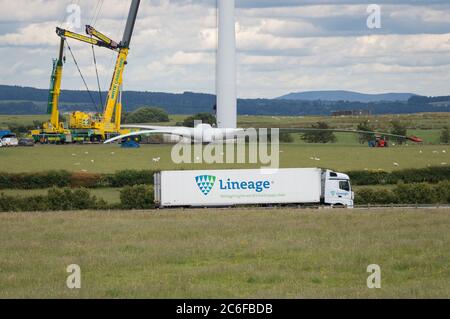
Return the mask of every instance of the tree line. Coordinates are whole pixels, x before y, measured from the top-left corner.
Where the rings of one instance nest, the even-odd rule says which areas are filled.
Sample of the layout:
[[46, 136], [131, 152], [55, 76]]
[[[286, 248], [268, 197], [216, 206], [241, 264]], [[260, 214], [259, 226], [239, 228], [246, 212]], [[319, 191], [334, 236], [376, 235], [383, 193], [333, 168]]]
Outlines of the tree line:
[[[431, 98], [414, 96], [407, 102], [373, 102], [369, 103], [342, 101], [312, 101], [269, 99], [238, 99], [238, 111], [240, 115], [298, 116], [313, 115], [330, 115], [333, 111], [356, 110], [369, 110], [374, 114], [399, 114], [423, 112], [450, 112], [450, 107], [444, 104], [431, 105], [435, 102], [449, 101], [450, 97], [441, 97]], [[126, 112], [132, 112], [143, 106], [157, 106], [171, 114], [186, 114], [191, 115], [199, 113], [212, 113], [216, 100], [216, 95], [187, 92], [179, 94], [148, 92], [125, 91], [123, 95], [123, 104]], [[48, 90], [0, 85], [0, 114], [45, 114], [46, 108], [45, 104], [48, 98]], [[93, 94], [95, 104], [93, 106], [89, 94], [83, 91], [63, 90], [60, 99], [62, 112], [69, 112], [77, 110], [86, 111], [97, 111], [101, 109], [101, 105], [98, 94]]]

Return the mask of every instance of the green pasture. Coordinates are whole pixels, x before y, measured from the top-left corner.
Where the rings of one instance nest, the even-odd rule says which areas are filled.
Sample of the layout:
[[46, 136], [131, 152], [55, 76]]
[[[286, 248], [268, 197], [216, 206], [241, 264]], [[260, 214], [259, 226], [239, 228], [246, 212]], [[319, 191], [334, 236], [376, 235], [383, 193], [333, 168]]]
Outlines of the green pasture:
[[[13, 173], [26, 172], [35, 172], [51, 170], [66, 170], [76, 172], [86, 172], [109, 173], [125, 169], [140, 170], [146, 169], [153, 170], [204, 169], [251, 168], [258, 168], [265, 165], [259, 164], [175, 164], [172, 160], [172, 145], [144, 145], [139, 149], [123, 149], [118, 145], [67, 145], [63, 146], [47, 145], [38, 145], [33, 148], [10, 148], [0, 149], [0, 171]], [[339, 171], [370, 170], [379, 170], [392, 171], [397, 169], [418, 168], [446, 165], [450, 164], [450, 146], [417, 145], [397, 146], [384, 149], [376, 149], [358, 145], [336, 145], [332, 144], [322, 145], [290, 144], [282, 144], [279, 151], [280, 167], [285, 168], [308, 167], [320, 167], [333, 169]], [[191, 159], [194, 163], [197, 159], [193, 154]]]

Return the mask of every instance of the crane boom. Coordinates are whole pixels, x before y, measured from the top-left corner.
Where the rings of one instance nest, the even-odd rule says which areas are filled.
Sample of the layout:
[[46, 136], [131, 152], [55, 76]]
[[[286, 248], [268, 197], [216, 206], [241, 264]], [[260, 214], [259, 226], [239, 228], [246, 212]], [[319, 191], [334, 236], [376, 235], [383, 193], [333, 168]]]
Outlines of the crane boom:
[[[106, 106], [104, 111], [101, 125], [108, 125], [111, 123], [112, 117], [116, 108], [116, 105], [118, 101], [118, 97], [120, 93], [123, 80], [123, 74], [129, 50], [123, 47], [119, 52], [109, 91]], [[115, 128], [119, 131], [120, 126]], [[117, 109], [115, 113], [118, 113]], [[121, 108], [121, 105], [118, 106]]]
[[120, 130], [120, 119], [117, 118], [121, 113], [121, 102], [118, 103], [118, 98], [120, 93], [123, 80], [123, 76], [124, 68], [127, 62], [127, 58], [130, 44], [137, 16], [140, 3], [140, 0], [133, 0], [131, 4], [129, 13], [122, 41], [120, 44], [120, 48], [111, 84], [105, 109], [102, 120], [102, 125], [106, 126], [110, 125], [114, 111], [116, 111], [116, 119], [115, 122], [116, 130]]
[[86, 34], [95, 37], [100, 40], [107, 44], [111, 49], [115, 49], [119, 48], [119, 44], [118, 44], [107, 36], [100, 32], [95, 29], [94, 27], [87, 25], [86, 28]]
[[112, 41], [109, 43], [102, 40], [104, 39], [97, 39], [76, 33], [57, 27], [56, 32], [61, 38], [66, 39], [64, 38], [69, 38], [73, 39], [93, 45], [94, 45], [107, 48], [113, 50], [117, 50], [118, 46], [115, 42], [109, 39], [108, 40]]
[[58, 59], [54, 61], [53, 69], [51, 79], [48, 104], [47, 113], [51, 114], [50, 122], [44, 123], [44, 130], [47, 132], [57, 132], [63, 128], [60, 127], [59, 114], [59, 98], [61, 91], [61, 85], [63, 68], [64, 50], [64, 39], [61, 39], [60, 44]]
[[140, 4], [140, 0], [133, 0], [131, 4], [127, 22], [121, 44], [122, 47], [129, 48], [136, 21], [139, 8]]

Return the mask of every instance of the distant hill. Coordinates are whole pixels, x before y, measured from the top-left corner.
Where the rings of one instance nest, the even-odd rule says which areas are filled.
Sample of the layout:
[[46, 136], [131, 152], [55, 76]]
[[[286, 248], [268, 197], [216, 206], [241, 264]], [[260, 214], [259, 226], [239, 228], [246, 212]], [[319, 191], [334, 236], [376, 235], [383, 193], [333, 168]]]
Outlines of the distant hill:
[[295, 93], [291, 93], [284, 96], [277, 98], [279, 99], [292, 100], [315, 101], [319, 100], [324, 101], [339, 101], [360, 102], [364, 103], [377, 102], [394, 102], [399, 101], [403, 102], [407, 101], [416, 94], [408, 93], [397, 93], [375, 94], [365, 94], [356, 92], [348, 91], [337, 91], [314, 91]]
[[[238, 115], [296, 116], [319, 115], [331, 115], [332, 112], [350, 110], [369, 110], [374, 114], [399, 114], [425, 112], [450, 112], [450, 97], [428, 97], [412, 96], [409, 100], [399, 101], [365, 102], [341, 100], [337, 101], [315, 100], [265, 99], [238, 99]], [[148, 92], [124, 91], [123, 96], [124, 112], [131, 112], [142, 106], [153, 106], [162, 108], [171, 114], [182, 114], [189, 115], [202, 112], [212, 112], [216, 101], [215, 95], [187, 92], [180, 94]], [[8, 115], [35, 114], [45, 114], [47, 108], [48, 90], [15, 86], [0, 85], [0, 114]], [[71, 112], [76, 110], [93, 112], [101, 110], [98, 93], [92, 93], [95, 103], [93, 104], [89, 95], [86, 91], [62, 90], [60, 101], [60, 108], [62, 112]], [[105, 91], [102, 98], [106, 97]]]

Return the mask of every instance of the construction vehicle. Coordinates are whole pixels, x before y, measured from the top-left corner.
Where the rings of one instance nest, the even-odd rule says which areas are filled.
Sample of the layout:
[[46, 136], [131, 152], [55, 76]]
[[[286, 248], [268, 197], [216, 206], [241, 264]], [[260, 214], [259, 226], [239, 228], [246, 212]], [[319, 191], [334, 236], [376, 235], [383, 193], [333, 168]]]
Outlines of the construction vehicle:
[[[51, 114], [50, 121], [43, 124], [42, 129], [30, 131], [35, 142], [46, 143], [102, 142], [113, 137], [130, 133], [130, 130], [121, 130], [122, 103], [122, 91], [123, 75], [127, 60], [131, 39], [133, 32], [140, 3], [140, 0], [132, 0], [128, 18], [122, 41], [119, 44], [108, 37], [91, 26], [86, 26], [86, 35], [79, 34], [60, 28], [55, 29], [57, 34], [61, 39], [59, 54], [59, 58], [54, 60], [50, 88], [48, 107], [48, 113]], [[105, 106], [102, 113], [90, 113], [78, 111], [71, 113], [68, 125], [60, 122], [59, 99], [61, 92], [61, 86], [63, 70], [63, 65], [65, 61], [64, 51], [68, 39], [73, 39], [92, 45], [109, 49], [118, 53], [117, 59]], [[78, 67], [77, 63], [68, 43], [67, 45]]]
[[47, 110], [47, 113], [51, 115], [49, 121], [43, 124], [43, 128], [38, 130], [31, 131], [31, 134], [35, 142], [46, 143], [55, 143], [65, 141], [72, 133], [64, 127], [64, 123], [60, 122], [60, 114], [58, 106], [60, 93], [61, 93], [61, 85], [63, 68], [64, 58], [64, 47], [65, 43], [64, 39], [60, 39], [59, 59], [53, 60], [53, 68], [51, 76], [50, 86]]
[[389, 143], [387, 139], [383, 136], [375, 136], [375, 139], [369, 141], [369, 147], [374, 148], [387, 148], [389, 147]]
[[[376, 135], [373, 139], [369, 141], [368, 145], [372, 148], [386, 148], [390, 147], [390, 145], [389, 141], [386, 136], [380, 136]], [[423, 139], [420, 138], [416, 136], [409, 136], [411, 137], [402, 138], [401, 140], [411, 141], [415, 143], [423, 143]], [[397, 135], [393, 135], [394, 137]]]

